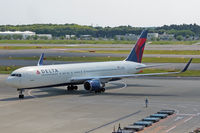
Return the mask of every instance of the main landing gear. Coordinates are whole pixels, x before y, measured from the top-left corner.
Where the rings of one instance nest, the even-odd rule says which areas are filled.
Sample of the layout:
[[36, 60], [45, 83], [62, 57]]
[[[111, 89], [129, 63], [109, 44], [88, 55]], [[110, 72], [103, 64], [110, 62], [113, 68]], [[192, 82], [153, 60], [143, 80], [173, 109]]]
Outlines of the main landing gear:
[[24, 97], [24, 93], [23, 95], [24, 89], [17, 89], [17, 90], [19, 93], [19, 99], [23, 99]]
[[78, 86], [69, 85], [68, 87], [67, 85], [67, 90], [69, 91], [78, 90]]
[[95, 93], [100, 93], [105, 92], [105, 88], [101, 88], [100, 90], [96, 90]]
[[105, 87], [105, 83], [102, 83], [101, 89], [94, 91], [96, 93], [101, 93], [105, 92], [105, 88], [103, 87]]

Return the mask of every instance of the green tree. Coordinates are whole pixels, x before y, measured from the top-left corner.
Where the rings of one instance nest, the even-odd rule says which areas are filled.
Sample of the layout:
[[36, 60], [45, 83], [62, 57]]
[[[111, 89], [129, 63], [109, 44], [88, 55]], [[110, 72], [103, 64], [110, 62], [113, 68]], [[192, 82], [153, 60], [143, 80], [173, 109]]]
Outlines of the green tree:
[[66, 38], [64, 36], [59, 36], [61, 37], [58, 39], [63, 40]]
[[[37, 33], [35, 34], [52, 34], [53, 37], [58, 37], [68, 35], [75, 35], [80, 38], [80, 35], [91, 35], [91, 36], [96, 38], [100, 37], [105, 38], [103, 37], [109, 38], [113, 38], [117, 35], [134, 34], [139, 35], [143, 29], [144, 28], [138, 27], [127, 26], [109, 27], [102, 27], [98, 26], [98, 27], [89, 26], [85, 26], [74, 24], [33, 24], [29, 25], [0, 25], [0, 31], [32, 31]], [[148, 28], [150, 33], [156, 33], [163, 34], [164, 32], [170, 34], [174, 34], [175, 36], [176, 37], [180, 35], [184, 37], [188, 36], [186, 35], [193, 36], [198, 36], [200, 33], [200, 26], [196, 24], [185, 24], [181, 25], [166, 25], [159, 27], [154, 27]], [[10, 37], [6, 37], [7, 40]]]
[[122, 36], [121, 38], [120, 36], [120, 40], [122, 40], [122, 41], [126, 39]]
[[182, 41], [184, 39], [183, 36], [180, 35], [175, 38], [179, 41]]
[[33, 38], [31, 36], [27, 36], [26, 39], [27, 40], [31, 40]]
[[38, 36], [36, 35], [31, 37], [33, 37], [33, 40], [37, 40], [38, 38]]
[[160, 41], [160, 38], [159, 37], [155, 40]]
[[0, 35], [0, 40], [4, 39], [3, 38], [3, 35]]
[[41, 36], [37, 38], [40, 38], [38, 39], [44, 40], [48, 40], [48, 37], [46, 36]]
[[156, 41], [156, 39], [157, 38], [153, 37], [152, 36], [151, 41]]
[[119, 39], [115, 36], [114, 39], [115, 41]]
[[23, 36], [18, 34], [14, 34], [13, 36], [12, 34], [12, 38], [15, 40], [22, 40]]
[[169, 41], [172, 41], [173, 39], [173, 37], [169, 37]]
[[11, 40], [11, 35], [5, 35], [3, 39], [7, 40]]

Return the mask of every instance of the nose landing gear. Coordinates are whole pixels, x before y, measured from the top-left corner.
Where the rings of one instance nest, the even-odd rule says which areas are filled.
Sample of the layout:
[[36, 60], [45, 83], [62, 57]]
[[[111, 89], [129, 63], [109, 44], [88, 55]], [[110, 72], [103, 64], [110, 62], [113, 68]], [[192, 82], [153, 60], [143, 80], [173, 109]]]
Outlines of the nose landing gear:
[[23, 95], [24, 89], [17, 89], [17, 90], [19, 93], [19, 99], [23, 99], [24, 97], [24, 93]]

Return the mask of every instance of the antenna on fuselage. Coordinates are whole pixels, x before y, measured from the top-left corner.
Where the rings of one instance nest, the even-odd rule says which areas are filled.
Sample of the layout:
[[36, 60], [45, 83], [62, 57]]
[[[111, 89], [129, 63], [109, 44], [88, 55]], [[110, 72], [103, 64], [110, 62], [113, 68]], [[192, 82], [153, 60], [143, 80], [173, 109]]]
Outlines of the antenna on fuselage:
[[37, 66], [39, 66], [43, 65], [43, 63], [44, 53], [42, 53], [39, 60], [38, 61]]

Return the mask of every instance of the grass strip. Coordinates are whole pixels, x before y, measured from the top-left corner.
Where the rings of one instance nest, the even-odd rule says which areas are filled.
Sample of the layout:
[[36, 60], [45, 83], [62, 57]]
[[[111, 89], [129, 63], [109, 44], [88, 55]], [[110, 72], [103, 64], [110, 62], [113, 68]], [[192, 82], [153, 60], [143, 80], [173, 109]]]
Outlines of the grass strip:
[[13, 71], [21, 67], [22, 66], [0, 66], [0, 74], [9, 74]]

